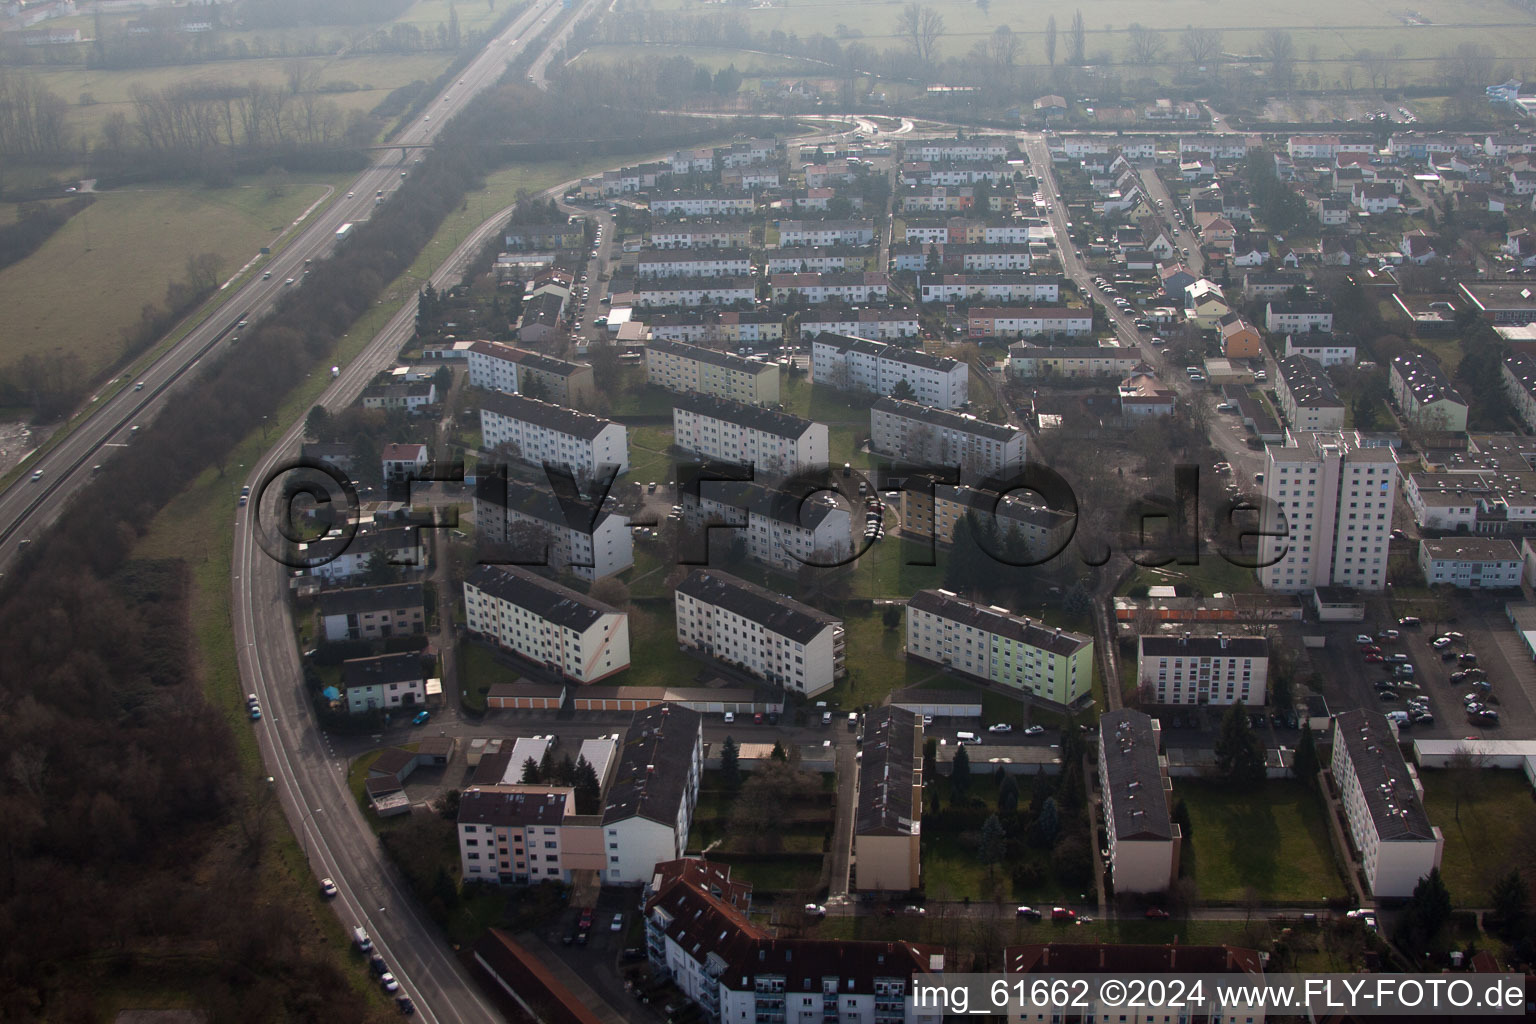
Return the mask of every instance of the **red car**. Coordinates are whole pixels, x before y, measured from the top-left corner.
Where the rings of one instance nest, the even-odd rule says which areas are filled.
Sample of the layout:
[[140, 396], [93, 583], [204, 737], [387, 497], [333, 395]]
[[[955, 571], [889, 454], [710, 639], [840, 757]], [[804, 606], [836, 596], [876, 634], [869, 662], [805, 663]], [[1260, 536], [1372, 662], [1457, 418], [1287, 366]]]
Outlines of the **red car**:
[[1059, 922], [1070, 922], [1075, 921], [1077, 915], [1075, 911], [1058, 906], [1052, 908], [1051, 915], [1051, 920]]
[[1145, 911], [1145, 917], [1149, 919], [1169, 919], [1171, 916], [1169, 912], [1161, 908], [1151, 907]]
[[593, 910], [590, 908], [583, 908], [581, 912], [578, 927], [580, 931], [587, 931], [592, 927], [593, 921]]
[[1383, 655], [1378, 653], [1367, 653], [1364, 658], [1365, 662], [1370, 663], [1381, 663], [1385, 660]]
[[1381, 654], [1382, 652], [1381, 647], [1374, 645], [1366, 645], [1359, 648], [1364, 654]]

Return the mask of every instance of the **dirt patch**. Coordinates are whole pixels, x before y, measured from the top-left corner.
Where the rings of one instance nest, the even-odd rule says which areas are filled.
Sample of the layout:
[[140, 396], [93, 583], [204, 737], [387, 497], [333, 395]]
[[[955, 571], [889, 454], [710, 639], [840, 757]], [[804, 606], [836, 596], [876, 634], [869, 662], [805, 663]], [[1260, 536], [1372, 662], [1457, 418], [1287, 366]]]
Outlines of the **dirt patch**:
[[35, 430], [25, 422], [0, 422], [0, 475], [7, 473], [17, 465], [36, 448], [42, 438], [47, 436], [46, 432]]

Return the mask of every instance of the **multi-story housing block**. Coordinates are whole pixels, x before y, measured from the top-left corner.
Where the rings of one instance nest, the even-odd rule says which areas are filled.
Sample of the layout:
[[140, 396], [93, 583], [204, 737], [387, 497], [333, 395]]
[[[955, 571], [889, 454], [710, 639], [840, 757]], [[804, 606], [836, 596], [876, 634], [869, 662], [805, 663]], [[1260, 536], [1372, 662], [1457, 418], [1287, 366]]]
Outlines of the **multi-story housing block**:
[[1166, 759], [1160, 752], [1160, 721], [1137, 710], [1121, 709], [1104, 714], [1100, 719], [1098, 763], [1100, 790], [1108, 842], [1111, 875], [1116, 893], [1154, 893], [1167, 891], [1178, 878], [1182, 838], [1180, 827], [1171, 818], [1172, 787]]
[[1423, 804], [1422, 785], [1404, 760], [1394, 731], [1383, 713], [1362, 709], [1343, 712], [1335, 716], [1331, 768], [1353, 845], [1357, 851], [1371, 895], [1379, 899], [1405, 899], [1411, 896], [1418, 882], [1441, 864], [1444, 840], [1439, 829], [1431, 825]]
[[1022, 471], [1026, 455], [1027, 436], [1022, 429], [1011, 425], [990, 423], [973, 416], [930, 407], [917, 402], [881, 397], [871, 408], [871, 451], [912, 463], [958, 468], [964, 482], [973, 483], [992, 476], [1001, 476]]
[[670, 391], [712, 396], [755, 405], [772, 406], [780, 403], [780, 376], [777, 364], [654, 337], [646, 346], [646, 367], [649, 382]]
[[717, 570], [697, 570], [684, 579], [675, 592], [676, 625], [679, 644], [732, 665], [774, 685], [810, 698], [825, 691], [846, 673], [844, 627], [841, 620], [765, 588]]
[[620, 672], [631, 665], [628, 614], [527, 570], [513, 566], [480, 565], [470, 572], [464, 582], [466, 629], [561, 677], [586, 685]]
[[1181, 705], [1228, 705], [1239, 702], [1250, 708], [1267, 704], [1268, 639], [1260, 636], [1193, 636], [1186, 633], [1178, 636], [1142, 635], [1139, 640], [1137, 669], [1138, 681], [1145, 703]]
[[683, 393], [675, 398], [673, 411], [674, 445], [704, 458], [753, 466], [758, 478], [777, 478], [829, 466], [828, 427], [790, 414], [712, 396]]
[[904, 380], [918, 402], [943, 409], [958, 409], [969, 401], [968, 363], [869, 339], [823, 332], [812, 340], [812, 379], [816, 383], [843, 390], [888, 395]]
[[1058, 704], [1070, 704], [1091, 691], [1094, 641], [1091, 637], [1048, 626], [1002, 608], [981, 605], [944, 590], [922, 590], [908, 600], [906, 618], [907, 657], [938, 664], [967, 675], [1011, 687]]
[[493, 392], [480, 397], [482, 448], [490, 451], [503, 450], [527, 464], [564, 466], [578, 478], [589, 479], [614, 466], [620, 474], [630, 468], [626, 428], [621, 424], [522, 395]]

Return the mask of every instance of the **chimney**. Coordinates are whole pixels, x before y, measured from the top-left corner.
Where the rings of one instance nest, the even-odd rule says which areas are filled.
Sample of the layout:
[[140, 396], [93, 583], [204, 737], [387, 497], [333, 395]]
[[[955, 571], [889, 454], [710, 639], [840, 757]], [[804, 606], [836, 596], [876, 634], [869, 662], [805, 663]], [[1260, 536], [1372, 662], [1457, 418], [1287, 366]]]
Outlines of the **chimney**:
[[1218, 632], [1217, 636], [1222, 649], [1226, 649], [1228, 646], [1228, 639], [1222, 632]]

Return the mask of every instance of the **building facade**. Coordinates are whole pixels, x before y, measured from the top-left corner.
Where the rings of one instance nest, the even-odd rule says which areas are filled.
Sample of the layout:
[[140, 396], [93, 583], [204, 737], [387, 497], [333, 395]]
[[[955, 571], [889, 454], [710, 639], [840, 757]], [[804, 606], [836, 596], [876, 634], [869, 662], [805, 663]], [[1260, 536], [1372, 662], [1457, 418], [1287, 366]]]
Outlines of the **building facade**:
[[480, 397], [480, 418], [483, 450], [503, 450], [527, 464], [564, 466], [576, 477], [589, 480], [612, 468], [621, 474], [630, 468], [626, 428], [622, 424], [521, 395], [495, 392]]
[[870, 447], [873, 452], [906, 461], [958, 469], [964, 482], [976, 483], [990, 476], [1001, 476], [1021, 472], [1025, 464], [1027, 436], [1022, 429], [1010, 425], [989, 423], [972, 415], [951, 412], [911, 401], [882, 397], [871, 407]]
[[869, 339], [824, 333], [812, 339], [812, 382], [844, 390], [890, 396], [903, 380], [911, 390], [913, 398], [920, 403], [942, 409], [957, 409], [968, 403], [969, 367], [964, 362]]
[[1359, 855], [1370, 892], [1376, 899], [1408, 899], [1421, 879], [1440, 866], [1444, 839], [1439, 829], [1430, 824], [1422, 799], [1422, 787], [1402, 756], [1394, 730], [1383, 714], [1369, 710], [1351, 710], [1336, 715], [1332, 752], [1331, 769], [1353, 845]]
[[695, 393], [757, 405], [777, 405], [780, 401], [780, 378], [778, 365], [693, 345], [653, 338], [646, 346], [646, 367], [649, 382], [670, 391]]
[[530, 571], [515, 566], [480, 565], [464, 580], [465, 629], [566, 679], [581, 683], [593, 683], [622, 671], [630, 666], [629, 615]]
[[1160, 725], [1157, 719], [1135, 710], [1121, 709], [1104, 714], [1100, 719], [1098, 769], [1104, 822], [1108, 838], [1110, 867], [1115, 893], [1155, 893], [1167, 891], [1178, 878], [1182, 838], [1180, 827], [1171, 818], [1172, 787], [1166, 757], [1160, 753]]
[[674, 444], [681, 449], [696, 453], [704, 458], [753, 466], [760, 478], [775, 478], [826, 467], [829, 459], [828, 426], [785, 413], [716, 397], [683, 393], [675, 397], [673, 412]]
[[985, 606], [943, 590], [921, 590], [908, 599], [906, 615], [906, 656], [942, 666], [967, 675], [1007, 686], [1062, 705], [1070, 704], [1091, 691], [1094, 641], [1091, 637], [1052, 627], [994, 606]]
[[1138, 682], [1145, 703], [1171, 705], [1228, 705], [1240, 702], [1249, 707], [1262, 706], [1267, 703], [1268, 640], [1261, 636], [1193, 636], [1186, 633], [1180, 636], [1144, 635], [1139, 638], [1137, 670]]
[[698, 570], [689, 575], [675, 590], [676, 629], [679, 644], [739, 668], [771, 684], [811, 697], [828, 689], [845, 674], [845, 631], [841, 620], [732, 575], [714, 570]]

